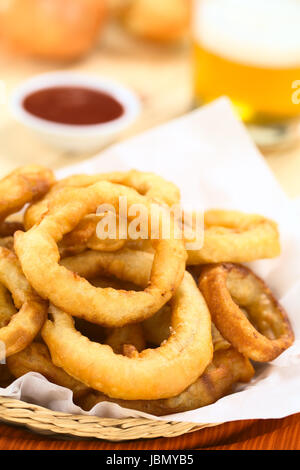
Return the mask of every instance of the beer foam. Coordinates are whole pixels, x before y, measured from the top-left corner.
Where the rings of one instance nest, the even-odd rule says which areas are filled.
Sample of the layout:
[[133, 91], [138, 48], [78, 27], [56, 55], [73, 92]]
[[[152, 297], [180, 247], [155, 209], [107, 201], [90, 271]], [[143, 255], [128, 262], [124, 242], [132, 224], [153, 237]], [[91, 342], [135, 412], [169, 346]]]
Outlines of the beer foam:
[[197, 0], [194, 16], [194, 36], [196, 40], [204, 48], [215, 54], [232, 61], [248, 65], [270, 68], [300, 67], [300, 0]]

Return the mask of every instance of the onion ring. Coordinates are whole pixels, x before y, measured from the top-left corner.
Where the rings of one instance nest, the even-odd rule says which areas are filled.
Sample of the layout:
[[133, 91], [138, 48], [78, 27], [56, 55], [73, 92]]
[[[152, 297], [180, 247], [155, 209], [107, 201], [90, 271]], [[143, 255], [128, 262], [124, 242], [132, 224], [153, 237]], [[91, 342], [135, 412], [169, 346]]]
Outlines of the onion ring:
[[205, 298], [212, 316], [213, 321], [223, 337], [227, 340], [239, 351], [255, 361], [266, 362], [274, 359], [292, 344], [294, 337], [288, 318], [282, 306], [278, 303], [265, 283], [247, 267], [231, 264], [220, 264], [205, 268], [199, 279], [199, 287]]
[[277, 257], [280, 253], [280, 246], [278, 230], [276, 223], [259, 215], [242, 213], [237, 211], [215, 210], [210, 210], [205, 212], [204, 217], [204, 244], [202, 248], [198, 250], [188, 250], [188, 256], [187, 265], [194, 265], [210, 263], [229, 262], [233, 262], [237, 263], [253, 261], [259, 259]]
[[[205, 303], [191, 275], [186, 272], [182, 282], [172, 299], [172, 333], [165, 344], [156, 349], [147, 349], [138, 354], [138, 358], [130, 358], [115, 354], [109, 346], [92, 342], [76, 331], [72, 317], [51, 305], [52, 320], [48, 320], [43, 328], [42, 335], [50, 351], [53, 362], [58, 366], [63, 368], [66, 372], [87, 385], [112, 397], [131, 400], [168, 398], [179, 394], [195, 381], [211, 361], [212, 355], [212, 346], [210, 316]], [[146, 259], [148, 254], [144, 253]], [[149, 272], [147, 266], [145, 270]]]
[[98, 182], [105, 181], [130, 187], [136, 190], [139, 194], [144, 195], [156, 202], [160, 204], [164, 203], [171, 206], [180, 202], [180, 192], [176, 185], [153, 173], [147, 173], [134, 170], [126, 172], [115, 172], [92, 175], [74, 175], [59, 181], [53, 187], [41, 201], [30, 206], [25, 213], [24, 221], [26, 230], [30, 229], [34, 225], [39, 222], [48, 210], [48, 204], [58, 191], [66, 187], [84, 188], [93, 185]]
[[[21, 270], [16, 256], [10, 251], [2, 247], [0, 249], [0, 281], [12, 294], [14, 303], [19, 311], [12, 316], [8, 324], [0, 329], [0, 340], [4, 343], [6, 351], [5, 352], [7, 357], [20, 351], [30, 344], [38, 333], [45, 321], [47, 313], [47, 303], [40, 298], [32, 289]], [[2, 355], [0, 351], [0, 359], [3, 359]]]
[[0, 219], [2, 226], [2, 230], [4, 230], [3, 221], [9, 215], [17, 212], [22, 209], [25, 204], [37, 200], [49, 191], [54, 182], [53, 172], [38, 165], [28, 165], [15, 170], [0, 181]]
[[101, 393], [94, 391], [87, 394], [78, 403], [83, 409], [88, 411], [100, 402], [107, 401], [111, 401], [118, 404], [123, 407], [137, 410], [159, 416], [176, 413], [183, 412], [212, 404], [225, 395], [231, 392], [234, 385], [238, 382], [249, 382], [254, 374], [254, 370], [249, 360], [232, 348], [225, 350], [221, 350], [214, 353], [213, 362], [206, 369], [201, 377], [178, 396], [172, 398], [157, 400], [137, 400], [133, 401], [119, 400], [113, 400]]
[[[134, 203], [139, 203], [149, 208], [149, 201], [145, 196], [141, 196], [129, 187], [115, 185], [107, 182], [100, 182], [86, 188], [75, 189], [67, 188], [59, 192], [58, 197], [41, 222], [33, 227], [26, 233], [16, 231], [15, 238], [15, 249], [27, 278], [35, 290], [44, 298], [48, 299], [56, 306], [73, 315], [104, 326], [114, 327], [123, 326], [128, 323], [141, 321], [155, 313], [159, 309], [169, 300], [181, 281], [185, 270], [186, 253], [183, 241], [173, 238], [175, 232], [171, 229], [170, 238], [153, 240], [155, 252], [149, 283], [143, 292], [131, 292], [118, 291], [109, 288], [103, 289], [92, 286], [87, 280], [75, 275], [64, 267], [59, 265], [59, 253], [56, 243], [60, 241], [65, 233], [70, 232], [86, 214], [92, 213], [102, 201], [111, 203], [118, 210], [119, 196], [125, 196], [129, 207]], [[34, 258], [38, 259], [38, 263], [31, 263]], [[159, 210], [160, 221], [162, 216]]]
[[52, 362], [48, 349], [43, 343], [32, 343], [20, 352], [11, 356], [7, 360], [7, 366], [15, 378], [21, 377], [27, 373], [32, 372], [40, 373], [51, 382], [74, 391], [73, 392], [75, 402], [77, 400], [89, 391], [88, 387], [78, 381], [64, 372], [64, 370], [55, 366]]

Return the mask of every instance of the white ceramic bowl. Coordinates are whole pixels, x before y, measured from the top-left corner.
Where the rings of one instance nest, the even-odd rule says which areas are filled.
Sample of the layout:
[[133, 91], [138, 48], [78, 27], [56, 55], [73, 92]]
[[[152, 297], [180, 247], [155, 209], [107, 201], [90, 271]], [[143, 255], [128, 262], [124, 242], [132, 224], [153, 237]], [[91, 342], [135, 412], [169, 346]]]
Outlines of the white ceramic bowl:
[[[21, 83], [14, 91], [11, 98], [11, 110], [14, 117], [20, 122], [28, 128], [32, 130], [50, 144], [65, 151], [76, 152], [87, 152], [95, 151], [113, 142], [118, 136], [123, 131], [131, 125], [136, 119], [140, 112], [140, 103], [135, 94], [123, 86], [108, 79], [91, 75], [69, 72], [54, 72], [36, 76]], [[23, 104], [25, 97], [34, 92], [42, 89], [54, 87], [57, 86], [80, 86], [108, 93], [123, 105], [124, 113], [118, 118], [110, 122], [93, 125], [69, 125], [52, 122], [35, 116], [24, 109]]]

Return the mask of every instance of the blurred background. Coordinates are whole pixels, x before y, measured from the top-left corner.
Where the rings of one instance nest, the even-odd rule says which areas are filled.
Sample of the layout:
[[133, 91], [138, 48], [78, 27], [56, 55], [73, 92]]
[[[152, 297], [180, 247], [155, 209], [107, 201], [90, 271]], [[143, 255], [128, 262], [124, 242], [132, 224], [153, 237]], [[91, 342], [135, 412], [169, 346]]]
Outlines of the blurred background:
[[59, 71], [79, 72], [117, 81], [134, 92], [140, 100], [141, 112], [136, 121], [117, 138], [122, 139], [173, 118], [224, 95], [231, 99], [237, 116], [248, 126], [254, 140], [261, 148], [268, 163], [290, 196], [300, 196], [299, 176], [300, 172], [300, 26], [300, 0], [189, 0], [0, 0], [0, 171], [2, 175], [19, 165], [35, 162], [47, 165], [55, 169], [87, 157], [89, 152], [72, 153], [51, 147], [13, 118], [10, 107], [10, 95], [24, 80], [46, 72]]

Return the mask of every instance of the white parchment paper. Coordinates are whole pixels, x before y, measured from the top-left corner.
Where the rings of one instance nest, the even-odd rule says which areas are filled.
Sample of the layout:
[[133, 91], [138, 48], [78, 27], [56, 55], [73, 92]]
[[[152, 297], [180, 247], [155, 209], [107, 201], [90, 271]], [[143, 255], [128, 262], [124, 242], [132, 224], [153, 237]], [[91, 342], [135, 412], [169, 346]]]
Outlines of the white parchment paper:
[[[59, 177], [82, 172], [90, 173], [114, 170], [124, 170], [134, 168], [147, 171], [153, 171], [175, 182], [181, 188], [183, 204], [201, 208], [228, 208], [261, 213], [278, 221], [281, 233], [282, 253], [278, 259], [259, 261], [251, 264], [255, 271], [265, 279], [288, 312], [296, 337], [295, 344], [272, 363], [260, 365], [252, 382], [214, 404], [200, 409], [167, 416], [173, 420], [201, 423], [210, 423], [244, 419], [265, 418], [280, 418], [300, 411], [300, 218], [295, 206], [289, 201], [274, 178], [262, 157], [250, 139], [242, 124], [234, 118], [228, 100], [223, 98], [201, 109], [112, 147], [93, 158], [74, 166], [69, 166], [58, 172]], [[149, 416], [144, 413], [124, 409], [112, 403], [100, 403], [88, 414], [73, 404], [71, 391], [50, 383], [39, 374], [31, 373], [17, 380], [6, 389], [0, 389], [0, 394], [35, 403], [59, 411], [97, 415], [103, 417]]]

